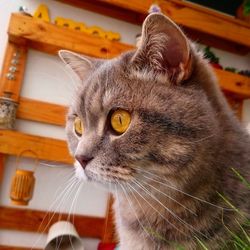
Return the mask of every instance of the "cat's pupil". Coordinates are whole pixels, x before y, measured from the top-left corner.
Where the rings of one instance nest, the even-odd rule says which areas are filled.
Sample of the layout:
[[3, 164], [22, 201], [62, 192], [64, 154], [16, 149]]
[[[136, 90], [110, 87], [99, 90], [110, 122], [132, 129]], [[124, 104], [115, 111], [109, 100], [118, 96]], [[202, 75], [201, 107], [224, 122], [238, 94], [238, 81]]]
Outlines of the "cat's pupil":
[[119, 116], [118, 118], [120, 123], [122, 126], [122, 119], [120, 115]]

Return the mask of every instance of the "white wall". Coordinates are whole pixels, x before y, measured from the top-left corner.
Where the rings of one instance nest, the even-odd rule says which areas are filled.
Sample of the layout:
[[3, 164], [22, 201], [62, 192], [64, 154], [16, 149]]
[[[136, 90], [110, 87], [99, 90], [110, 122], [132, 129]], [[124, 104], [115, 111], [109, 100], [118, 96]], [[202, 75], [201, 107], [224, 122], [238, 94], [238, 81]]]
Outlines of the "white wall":
[[[74, 83], [67, 73], [64, 69], [62, 64], [57, 57], [30, 50], [28, 54], [28, 62], [24, 79], [24, 84], [22, 90], [22, 96], [28, 97], [51, 102], [66, 105], [69, 103]], [[34, 197], [27, 208], [47, 210], [56, 210], [62, 212], [69, 212], [77, 187], [72, 189], [61, 203], [59, 201], [53, 202], [64, 189], [68, 183], [67, 180], [74, 169], [64, 166], [49, 166], [40, 165], [36, 172], [36, 183]], [[136, 34], [140, 33], [140, 27], [114, 19], [72, 7], [50, 0], [42, 1], [49, 6], [52, 21], [57, 16], [61, 16], [84, 22], [88, 25], [98, 25], [108, 30], [119, 31], [122, 36], [122, 42], [127, 43], [134, 44]], [[107, 194], [104, 190], [99, 189], [89, 184], [82, 187], [74, 212], [78, 214], [104, 216], [106, 208]], [[11, 12], [16, 12], [20, 6], [26, 6], [31, 14], [35, 12], [34, 11], [41, 2], [37, 0], [1, 0], [0, 5], [0, 62], [2, 62], [4, 54], [7, 37], [6, 33], [9, 17]], [[0, 243], [5, 244], [23, 246], [33, 246], [43, 248], [46, 238], [44, 234], [42, 237], [37, 234], [14, 232], [6, 230], [0, 230]], [[18, 120], [16, 126], [18, 130], [28, 133], [57, 138], [61, 139], [65, 139], [64, 129], [56, 126]], [[9, 193], [11, 178], [15, 170], [14, 158], [10, 157], [6, 163], [4, 179], [0, 192], [0, 204], [10, 206]], [[221, 58], [222, 65], [236, 67], [242, 69], [249, 69], [250, 57], [243, 57], [215, 50]], [[84, 244], [87, 250], [96, 249], [97, 240], [84, 239]], [[246, 103], [244, 111], [244, 121], [246, 124], [250, 122], [250, 103]], [[31, 168], [33, 164], [31, 160], [25, 159], [20, 166]]]

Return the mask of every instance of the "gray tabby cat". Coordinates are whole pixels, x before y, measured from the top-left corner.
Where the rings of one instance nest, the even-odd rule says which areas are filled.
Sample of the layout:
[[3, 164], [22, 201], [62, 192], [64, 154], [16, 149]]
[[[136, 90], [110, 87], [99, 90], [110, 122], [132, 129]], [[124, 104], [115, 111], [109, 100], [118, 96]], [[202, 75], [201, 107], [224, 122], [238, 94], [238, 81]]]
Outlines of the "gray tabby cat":
[[[76, 161], [76, 173], [80, 178], [99, 183], [109, 188], [115, 196], [114, 210], [121, 250], [179, 249], [201, 249], [201, 242], [210, 249], [220, 249], [226, 242], [230, 242], [231, 232], [237, 232], [241, 230], [239, 226], [250, 216], [250, 192], [231, 169], [235, 169], [250, 182], [250, 138], [234, 116], [218, 86], [217, 81], [210, 67], [179, 28], [168, 18], [160, 14], [150, 14], [143, 24], [142, 38], [139, 48], [132, 52], [127, 52], [112, 60], [91, 59], [68, 51], [60, 51], [61, 58], [77, 75], [81, 82], [74, 101], [70, 107], [66, 126], [69, 148]], [[233, 204], [240, 212], [235, 211], [224, 199]]]

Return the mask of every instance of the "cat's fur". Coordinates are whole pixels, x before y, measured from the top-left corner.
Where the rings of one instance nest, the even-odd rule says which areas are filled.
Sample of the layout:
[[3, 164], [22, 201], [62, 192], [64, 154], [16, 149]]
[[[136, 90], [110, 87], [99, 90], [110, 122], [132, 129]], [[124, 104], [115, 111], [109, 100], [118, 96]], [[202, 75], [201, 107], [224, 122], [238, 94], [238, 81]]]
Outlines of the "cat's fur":
[[[115, 198], [115, 215], [121, 250], [131, 250], [174, 249], [178, 246], [182, 246], [186, 249], [201, 249], [198, 239], [211, 249], [217, 249], [223, 242], [227, 242], [231, 238], [229, 231], [238, 232], [240, 228], [236, 221], [243, 223], [246, 218], [250, 216], [250, 190], [240, 182], [232, 168], [236, 170], [248, 180], [250, 180], [250, 138], [234, 116], [218, 86], [218, 82], [208, 64], [196, 50], [192, 44], [172, 21], [160, 14], [152, 14], [144, 21], [141, 44], [136, 51], [126, 53], [112, 60], [101, 60], [88, 58], [66, 51], [61, 51], [60, 56], [77, 74], [81, 82], [69, 112], [67, 124], [68, 143], [72, 155], [82, 155], [93, 158], [87, 165], [85, 171], [76, 163], [78, 175], [111, 188]], [[121, 135], [115, 134], [110, 125], [110, 111], [120, 108], [130, 111], [132, 118], [128, 131]], [[82, 137], [77, 137], [73, 128], [74, 116], [79, 116], [85, 125]], [[237, 213], [224, 201], [221, 194], [242, 212]]]

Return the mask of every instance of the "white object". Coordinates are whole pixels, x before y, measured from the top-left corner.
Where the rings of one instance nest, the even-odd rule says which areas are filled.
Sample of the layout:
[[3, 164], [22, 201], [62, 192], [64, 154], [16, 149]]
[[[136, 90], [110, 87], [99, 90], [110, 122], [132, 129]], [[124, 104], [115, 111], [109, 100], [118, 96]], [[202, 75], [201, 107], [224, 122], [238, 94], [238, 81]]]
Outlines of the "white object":
[[51, 226], [49, 230], [45, 250], [53, 250], [57, 249], [64, 250], [73, 250], [71, 249], [78, 250], [84, 250], [84, 248], [80, 238], [73, 224], [67, 221], [59, 221]]

